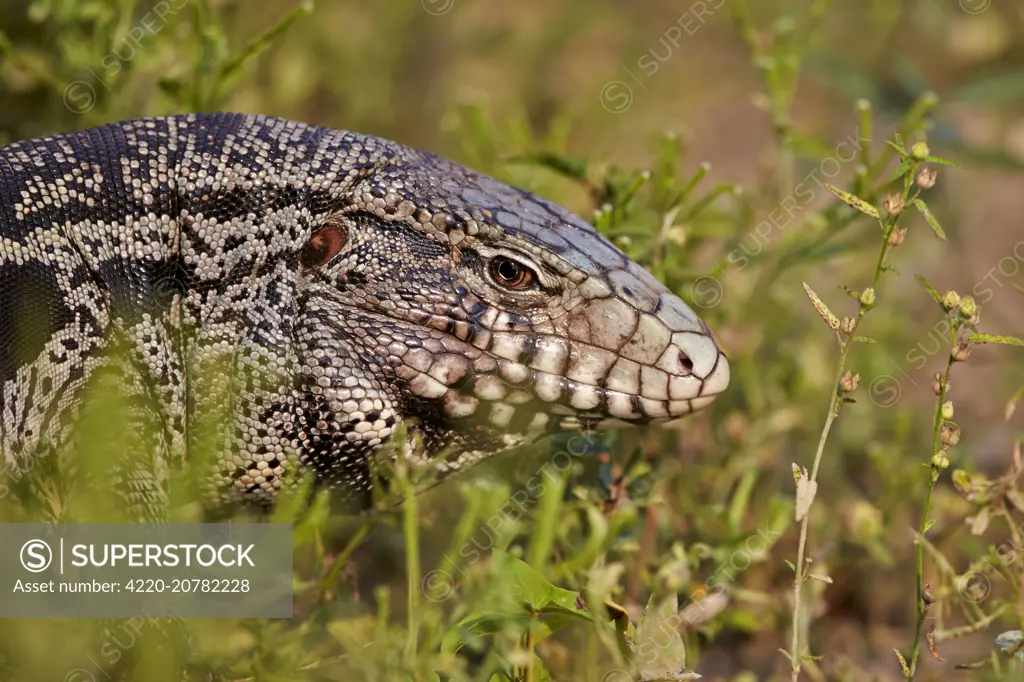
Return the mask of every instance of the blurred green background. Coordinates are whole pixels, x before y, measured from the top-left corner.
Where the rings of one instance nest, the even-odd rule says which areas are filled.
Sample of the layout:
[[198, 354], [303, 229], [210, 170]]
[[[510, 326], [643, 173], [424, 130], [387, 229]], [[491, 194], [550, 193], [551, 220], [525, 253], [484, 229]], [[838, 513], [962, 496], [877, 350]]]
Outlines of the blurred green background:
[[[598, 453], [581, 457], [556, 527], [544, 499], [508, 524], [504, 545], [513, 548], [547, 537], [541, 569], [552, 583], [579, 591], [602, 575], [609, 595], [637, 621], [651, 593], [676, 592], [682, 605], [702, 603], [708, 581], [767, 528], [774, 545], [728, 570], [725, 593], [683, 629], [688, 669], [721, 680], [788, 679], [793, 572], [797, 551], [792, 464], [810, 467], [831, 391], [839, 344], [804, 296], [805, 281], [841, 316], [857, 310], [836, 285], [862, 289], [870, 280], [878, 250], [878, 225], [840, 204], [822, 185], [834, 183], [880, 205], [893, 169], [884, 141], [902, 127], [909, 143], [926, 135], [933, 152], [958, 161], [964, 168], [942, 167], [927, 200], [949, 239], [944, 244], [916, 213], [900, 223], [909, 233], [878, 289], [878, 305], [859, 330], [877, 343], [854, 346], [848, 365], [861, 382], [827, 442], [810, 529], [811, 572], [831, 577], [805, 585], [802, 640], [820, 660], [806, 662], [802, 680], [904, 679], [894, 647], [909, 655], [915, 624], [914, 536], [928, 484], [935, 373], [946, 365], [945, 316], [913, 278], [920, 272], [941, 292], [952, 289], [981, 303], [981, 331], [1024, 337], [1024, 4], [1008, 0], [726, 0], [615, 2], [604, 0], [518, 0], [255, 1], [3, 0], [0, 18], [0, 143], [135, 117], [199, 110], [231, 110], [266, 114], [373, 134], [435, 152], [557, 200], [598, 223], [624, 248], [681, 294], [715, 330], [733, 362], [733, 387], [706, 412], [668, 427], [611, 435]], [[994, 479], [1006, 473], [1024, 428], [1024, 411], [1009, 408], [1024, 383], [1024, 349], [980, 345], [955, 372], [950, 394], [963, 435], [936, 487], [924, 574], [939, 600], [924, 628], [937, 627], [936, 656], [924, 650], [916, 679], [1021, 679], [992, 645], [996, 634], [1022, 627], [1020, 561], [1005, 567], [995, 555], [1021, 521], [1010, 481], [985, 499], [950, 483], [955, 468]], [[377, 564], [343, 569], [346, 587], [329, 587], [296, 624], [201, 624], [185, 675], [215, 680], [426, 679], [432, 665], [453, 665], [452, 679], [477, 679], [473, 666], [409, 653], [403, 611], [406, 560], [396, 548]], [[500, 458], [419, 498], [423, 571], [429, 576], [465, 518], [474, 532], [475, 489], [505, 501], [553, 452], [544, 444]], [[36, 623], [28, 627], [0, 626], [0, 646], [16, 680], [59, 679], [106, 635], [93, 633], [54, 653], [52, 638], [68, 624]], [[538, 668], [522, 679], [627, 681], [608, 660], [608, 642], [581, 625], [537, 644]], [[181, 679], [179, 661], [156, 652], [143, 663], [90, 666], [94, 679]], [[479, 608], [480, 600], [420, 600], [425, 619], [441, 629]], [[312, 535], [314, 581], [324, 579], [340, 551]], [[585, 539], [596, 532], [592, 509], [609, 520], [592, 557]], [[381, 654], [363, 646], [382, 637], [402, 643]], [[370, 534], [388, 547], [398, 545], [384, 522]], [[857, 100], [870, 102], [872, 129], [866, 132]], [[494, 646], [518, 652], [517, 638]], [[630, 492], [613, 481], [625, 471]]]

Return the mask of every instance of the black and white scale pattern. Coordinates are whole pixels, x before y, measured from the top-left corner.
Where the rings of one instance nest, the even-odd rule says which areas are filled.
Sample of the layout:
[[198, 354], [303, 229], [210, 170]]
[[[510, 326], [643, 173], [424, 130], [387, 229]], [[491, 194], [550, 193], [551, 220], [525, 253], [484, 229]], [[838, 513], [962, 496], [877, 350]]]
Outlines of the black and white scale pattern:
[[[415, 418], [428, 457], [455, 445], [445, 465], [454, 471], [539, 433], [612, 419], [639, 423], [681, 416], [710, 403], [729, 383], [728, 365], [706, 326], [686, 305], [578, 217], [560, 207], [446, 160], [378, 138], [268, 117], [233, 114], [197, 114], [121, 122], [75, 133], [13, 144], [0, 149], [0, 452], [9, 471], [61, 444], [77, 415], [79, 394], [94, 373], [116, 363], [121, 384], [159, 424], [150, 464], [126, 475], [144, 504], [164, 483], [168, 469], [206, 447], [218, 454], [211, 478], [223, 498], [267, 500], [302, 467], [313, 467], [322, 483], [361, 496], [371, 487], [370, 456], [404, 419]], [[222, 431], [200, 437], [194, 427], [222, 396], [231, 408]], [[495, 277], [495, 263], [510, 260], [532, 275], [532, 286], [511, 289]]]

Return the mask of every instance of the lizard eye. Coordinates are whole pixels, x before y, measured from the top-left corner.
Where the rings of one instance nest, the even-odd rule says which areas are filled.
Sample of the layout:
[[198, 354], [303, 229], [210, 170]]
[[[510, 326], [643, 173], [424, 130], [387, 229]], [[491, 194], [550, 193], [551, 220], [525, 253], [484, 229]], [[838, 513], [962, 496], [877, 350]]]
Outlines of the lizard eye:
[[490, 261], [490, 273], [493, 279], [500, 285], [505, 288], [519, 291], [531, 288], [537, 283], [537, 277], [534, 271], [527, 266], [506, 256], [497, 256]]
[[330, 224], [313, 235], [303, 248], [300, 255], [300, 263], [302, 267], [308, 269], [322, 266], [338, 254], [348, 241], [343, 226]]

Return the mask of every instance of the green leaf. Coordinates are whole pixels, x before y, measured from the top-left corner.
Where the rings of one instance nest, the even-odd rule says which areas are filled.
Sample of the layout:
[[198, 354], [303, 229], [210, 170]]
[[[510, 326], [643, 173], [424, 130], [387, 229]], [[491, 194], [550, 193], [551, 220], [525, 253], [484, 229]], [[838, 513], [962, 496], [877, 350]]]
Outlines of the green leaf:
[[679, 206], [690, 194], [695, 187], [700, 183], [710, 170], [711, 167], [709, 163], [703, 162], [681, 191], [672, 200], [669, 205], [673, 207]]
[[521, 613], [489, 612], [482, 613], [476, 612], [462, 619], [446, 632], [442, 638], [441, 650], [446, 653], [455, 653], [467, 645], [472, 644], [483, 638], [501, 632], [513, 624], [524, 630], [530, 630], [536, 639], [542, 639], [551, 633], [543, 628], [537, 627], [529, 616]]
[[911, 674], [910, 670], [904, 657], [899, 650], [894, 648], [893, 650], [898, 658], [902, 672], [906, 678], [910, 678]]
[[938, 221], [929, 209], [924, 201], [920, 199], [915, 199], [912, 203], [920, 212], [932, 229], [935, 234], [943, 241], [948, 241], [944, 232]]
[[906, 158], [907, 154], [901, 143], [898, 143], [891, 140], [886, 140], [886, 144], [896, 150], [899, 154], [901, 158]]
[[697, 216], [713, 202], [719, 197], [725, 194], [734, 194], [737, 190], [737, 186], [732, 184], [724, 183], [718, 185], [710, 191], [695, 201], [683, 215], [680, 221], [684, 221], [691, 220]]
[[328, 633], [344, 646], [346, 650], [356, 650], [373, 643], [376, 619], [373, 615], [368, 614], [340, 620], [334, 620], [327, 622], [326, 629]]
[[876, 219], [880, 219], [880, 214], [877, 208], [865, 201], [830, 184], [825, 184], [827, 189], [843, 201], [857, 210]]
[[1012, 151], [998, 147], [972, 147], [961, 143], [948, 144], [949, 149], [955, 150], [958, 156], [973, 165], [984, 166], [1014, 170], [1024, 170], [1024, 161]]
[[969, 338], [970, 341], [978, 343], [992, 343], [1005, 345], [1024, 346], [1024, 340], [1014, 337], [1001, 335], [983, 334], [972, 334]]
[[787, 139], [789, 148], [797, 155], [803, 157], [815, 160], [824, 159], [834, 156], [836, 152], [834, 144], [828, 144], [808, 136], [795, 132], [789, 132]]
[[302, 0], [299, 5], [286, 15], [275, 25], [254, 39], [244, 48], [231, 58], [221, 67], [220, 76], [222, 82], [226, 82], [239, 75], [248, 63], [269, 48], [274, 41], [297, 21], [313, 12], [313, 0]]
[[949, 166], [957, 168], [963, 168], [962, 164], [942, 157], [934, 156], [925, 156], [925, 161], [938, 164], [943, 165]]
[[441, 650], [447, 653], [454, 653], [476, 640], [505, 631], [512, 625], [530, 632], [535, 642], [541, 641], [575, 621], [593, 623], [590, 617], [584, 614], [568, 611], [556, 606], [549, 606], [532, 615], [499, 611], [480, 613], [476, 612], [464, 618], [446, 632], [442, 639]]
[[889, 177], [886, 183], [890, 183], [904, 176], [913, 166], [909, 162], [903, 161], [896, 167]]
[[540, 153], [519, 155], [507, 159], [511, 163], [531, 163], [547, 168], [561, 175], [580, 182], [588, 182], [588, 167], [585, 159], [545, 152]]
[[678, 614], [678, 596], [673, 593], [666, 597], [658, 597], [652, 595], [642, 618], [638, 625], [634, 661], [640, 673], [640, 679], [644, 681], [651, 680], [678, 679], [677, 675], [685, 669], [685, 648], [679, 628], [680, 622]]
[[442, 649], [446, 652], [454, 652], [476, 639], [502, 631], [512, 624], [531, 632], [536, 642], [576, 621], [592, 623], [591, 613], [577, 607], [581, 594], [552, 585], [540, 572], [507, 552], [495, 549], [491, 557], [491, 568], [495, 579], [486, 600], [489, 610], [468, 615], [445, 633], [442, 640]]
[[1005, 104], [1024, 100], [1024, 70], [1017, 69], [1009, 72], [999, 73], [971, 80], [967, 84], [956, 89], [945, 97], [950, 101], [979, 105], [988, 105]]
[[1024, 386], [1021, 386], [1010, 399], [1007, 404], [1004, 411], [1004, 421], [1009, 422], [1015, 412], [1017, 403], [1024, 397]]
[[845, 285], [838, 285], [843, 291], [853, 298], [859, 303], [860, 301], [860, 291], [851, 288]]
[[164, 77], [158, 80], [157, 84], [160, 90], [171, 99], [177, 102], [184, 101], [186, 88], [179, 78]]
[[852, 341], [863, 343], [870, 344], [874, 344], [877, 342], [873, 338], [864, 336], [854, 336]]
[[575, 610], [578, 593], [554, 586], [537, 570], [505, 551], [495, 550], [491, 558], [492, 570], [503, 579], [510, 594], [533, 611], [538, 611], [550, 605], [557, 605], [569, 610]]
[[981, 507], [975, 516], [965, 518], [969, 523], [969, 527], [971, 531], [972, 535], [981, 535], [985, 532], [989, 525], [991, 518], [988, 507]]
[[943, 303], [942, 297], [938, 293], [922, 275], [915, 275], [915, 277], [920, 284], [925, 288], [936, 303], [945, 311], [946, 309]]
[[840, 321], [830, 310], [827, 306], [817, 295], [806, 282], [802, 283], [807, 296], [808, 296], [816, 310], [819, 314], [834, 331], [840, 328]]

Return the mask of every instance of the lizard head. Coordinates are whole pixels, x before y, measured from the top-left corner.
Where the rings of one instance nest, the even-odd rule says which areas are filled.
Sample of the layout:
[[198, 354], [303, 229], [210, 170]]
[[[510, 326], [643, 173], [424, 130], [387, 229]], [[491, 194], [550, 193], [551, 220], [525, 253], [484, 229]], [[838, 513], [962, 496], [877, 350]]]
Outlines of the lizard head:
[[[614, 422], [645, 423], [681, 417], [710, 404], [729, 382], [729, 364], [710, 330], [684, 302], [581, 219], [560, 206], [428, 154], [400, 148], [393, 160], [366, 177], [350, 204], [315, 228], [303, 251], [303, 261], [312, 274], [317, 304], [305, 306], [321, 324], [355, 340], [361, 359], [384, 371], [398, 418], [415, 418], [433, 451], [456, 445], [459, 468], [488, 454], [510, 447], [535, 434]], [[331, 354], [329, 334], [323, 348]]]

